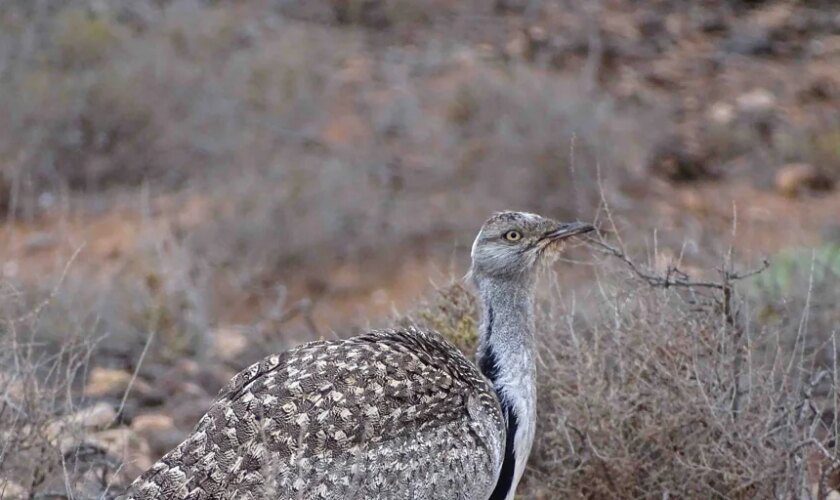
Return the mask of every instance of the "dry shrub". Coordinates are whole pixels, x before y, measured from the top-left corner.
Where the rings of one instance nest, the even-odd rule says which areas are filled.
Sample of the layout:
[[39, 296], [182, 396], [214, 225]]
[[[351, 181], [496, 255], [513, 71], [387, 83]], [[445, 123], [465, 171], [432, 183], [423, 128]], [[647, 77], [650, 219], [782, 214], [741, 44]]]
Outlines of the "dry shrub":
[[77, 293], [85, 297], [75, 306], [80, 310], [88, 310], [97, 315], [102, 326], [110, 334], [100, 342], [97, 356], [105, 361], [116, 358], [133, 369], [139, 354], [154, 335], [153, 341], [149, 347], [146, 364], [171, 363], [181, 359], [204, 359], [209, 345], [209, 331], [217, 318], [211, 310], [214, 298], [208, 270], [170, 236], [157, 239], [150, 236], [132, 267], [112, 276], [94, 293], [74, 292], [83, 288], [76, 277], [68, 283], [69, 293]]
[[176, 76], [170, 73], [154, 74], [154, 55], [149, 47], [136, 46], [122, 47], [116, 33], [125, 38], [117, 22], [105, 17], [91, 17], [80, 9], [66, 8], [52, 26], [52, 44], [35, 53], [38, 59], [24, 63], [10, 75], [4, 92], [0, 93], [0, 101], [7, 112], [0, 125], [8, 132], [0, 145], [3, 156], [17, 161], [3, 166], [5, 176], [12, 179], [23, 200], [65, 188], [73, 190], [96, 190], [119, 184], [135, 185], [146, 179], [177, 178], [177, 173], [171, 164], [177, 161], [167, 143], [165, 124], [175, 110], [165, 99], [170, 95], [164, 88], [176, 85]]
[[[77, 394], [78, 384], [84, 379], [96, 342], [93, 325], [84, 321], [77, 322], [75, 313], [51, 304], [52, 296], [41, 294], [35, 301], [4, 283], [2, 305], [3, 322], [0, 326], [0, 495], [4, 498], [36, 498], [41, 495], [72, 490], [85, 497], [97, 496], [107, 488], [119, 463], [104, 450], [85, 441], [87, 419], [70, 417], [82, 406]], [[43, 322], [53, 316], [62, 316], [64, 326], [60, 342], [56, 342], [52, 332], [45, 331]]]
[[[563, 303], [556, 298], [543, 307], [538, 437], [532, 463], [531, 489], [570, 497], [623, 498], [809, 498], [820, 478], [814, 463], [831, 472], [834, 458], [825, 451], [835, 434], [833, 422], [836, 379], [801, 349], [807, 337], [815, 334], [830, 345], [836, 332], [811, 331], [802, 323], [770, 324], [756, 317], [757, 306], [739, 293], [736, 284], [730, 290], [695, 286], [653, 286], [646, 280], [619, 272], [610, 263], [599, 263], [598, 284], [586, 299]], [[797, 318], [810, 314], [815, 304], [806, 302], [795, 314]]]
[[331, 70], [349, 45], [334, 39], [319, 40], [320, 30], [293, 26], [280, 28], [256, 42], [254, 32], [259, 13], [253, 13], [243, 25], [239, 11], [179, 1], [158, 10], [152, 23], [141, 31], [131, 26], [116, 5], [93, 9], [81, 0], [46, 9], [23, 10], [15, 17], [15, 28], [3, 40], [20, 52], [3, 66], [0, 106], [5, 110], [0, 120], [0, 173], [12, 184], [18, 204], [15, 209], [45, 193], [55, 193], [62, 190], [93, 192], [116, 186], [134, 187], [145, 181], [163, 188], [179, 188], [186, 179], [197, 180], [236, 164], [252, 165], [270, 161], [285, 134], [298, 140], [323, 111], [318, 102], [325, 65]]
[[54, 23], [53, 34], [56, 62], [61, 65], [69, 67], [89, 67], [103, 60], [118, 44], [121, 36], [119, 26], [106, 16], [93, 16], [82, 8], [64, 10], [57, 15]]

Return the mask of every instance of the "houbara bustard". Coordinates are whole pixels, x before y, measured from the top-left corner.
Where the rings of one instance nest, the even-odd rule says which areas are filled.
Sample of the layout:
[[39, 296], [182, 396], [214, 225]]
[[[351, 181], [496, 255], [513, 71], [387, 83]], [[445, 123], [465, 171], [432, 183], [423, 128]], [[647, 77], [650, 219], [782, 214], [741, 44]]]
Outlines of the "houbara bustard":
[[502, 211], [485, 222], [473, 244], [470, 277], [479, 293], [482, 310], [476, 366], [438, 332], [412, 329], [374, 331], [343, 340], [317, 341], [268, 357], [240, 372], [224, 387], [191, 435], [132, 483], [127, 499], [512, 499], [530, 453], [536, 422], [536, 391], [534, 299], [537, 268], [559, 249], [561, 240], [593, 230], [591, 224], [562, 223], [530, 213]]

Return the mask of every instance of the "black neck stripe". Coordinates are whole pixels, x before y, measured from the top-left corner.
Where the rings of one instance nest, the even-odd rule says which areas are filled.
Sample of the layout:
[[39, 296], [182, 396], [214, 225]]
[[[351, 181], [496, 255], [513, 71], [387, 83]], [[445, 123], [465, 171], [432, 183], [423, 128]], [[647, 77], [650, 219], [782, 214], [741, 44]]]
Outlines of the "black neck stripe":
[[487, 313], [487, 326], [485, 342], [483, 342], [483, 350], [479, 358], [479, 369], [492, 383], [496, 392], [506, 423], [505, 453], [500, 473], [493, 491], [488, 500], [505, 500], [513, 486], [516, 461], [514, 445], [516, 432], [518, 428], [518, 418], [513, 408], [496, 385], [499, 375], [499, 369], [497, 356], [489, 341], [492, 335], [494, 314], [491, 306]]
[[505, 448], [505, 452], [501, 470], [494, 489], [488, 500], [505, 500], [512, 489], [515, 473], [516, 461], [514, 445], [516, 432], [518, 428], [518, 419], [515, 412], [511, 406], [502, 399], [502, 408], [507, 421]]
[[491, 382], [494, 386], [499, 376], [498, 362], [495, 354], [489, 341], [492, 336], [492, 332], [494, 319], [494, 312], [491, 305], [487, 312], [487, 321], [486, 325], [485, 338], [482, 344], [482, 351], [478, 357], [480, 370]]
[[494, 310], [492, 306], [488, 306], [487, 317], [486, 337], [488, 341], [492, 335], [492, 331], [494, 320]]

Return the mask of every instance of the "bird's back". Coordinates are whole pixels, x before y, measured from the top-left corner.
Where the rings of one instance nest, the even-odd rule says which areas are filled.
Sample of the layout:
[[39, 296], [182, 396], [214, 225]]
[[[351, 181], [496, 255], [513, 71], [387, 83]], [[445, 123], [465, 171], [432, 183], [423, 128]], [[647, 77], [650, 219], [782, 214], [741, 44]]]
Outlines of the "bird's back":
[[127, 493], [127, 499], [294, 498], [413, 498], [456, 499], [486, 498], [494, 487], [504, 453], [505, 425], [496, 396], [487, 380], [453, 345], [434, 332], [408, 331], [378, 331], [336, 342], [314, 342], [265, 359], [236, 375], [220, 393], [191, 436], [135, 481]]

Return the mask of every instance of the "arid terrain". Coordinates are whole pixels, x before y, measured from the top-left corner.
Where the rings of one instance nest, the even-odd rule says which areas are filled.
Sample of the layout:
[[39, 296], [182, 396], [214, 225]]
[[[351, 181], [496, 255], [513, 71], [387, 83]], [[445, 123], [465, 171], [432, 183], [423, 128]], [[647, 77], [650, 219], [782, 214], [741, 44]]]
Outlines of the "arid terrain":
[[508, 208], [597, 223], [601, 236], [571, 248], [545, 278], [541, 300], [540, 416], [535, 449], [519, 493], [521, 498], [825, 498], [840, 485], [837, 347], [840, 311], [840, 4], [829, 0], [592, 1], [479, 0], [5, 0], [0, 9], [0, 498], [110, 498], [184, 437], [228, 378], [265, 355], [314, 338], [344, 337], [363, 329], [411, 322], [440, 329], [467, 351], [475, 344], [476, 307], [462, 283], [474, 234], [489, 213]]

